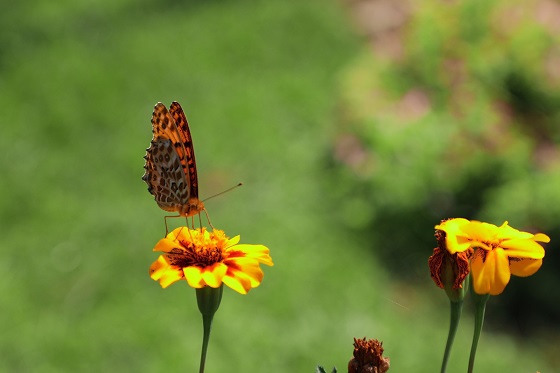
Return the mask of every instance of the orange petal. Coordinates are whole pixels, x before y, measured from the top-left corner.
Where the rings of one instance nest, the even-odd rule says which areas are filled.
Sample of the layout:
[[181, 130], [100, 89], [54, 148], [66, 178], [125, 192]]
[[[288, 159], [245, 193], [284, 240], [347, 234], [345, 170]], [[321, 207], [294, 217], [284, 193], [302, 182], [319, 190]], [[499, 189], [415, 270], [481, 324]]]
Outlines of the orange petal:
[[523, 259], [519, 260], [514, 260], [510, 261], [510, 270], [513, 275], [521, 277], [525, 277], [530, 276], [537, 272], [540, 268], [542, 264], [542, 259]]

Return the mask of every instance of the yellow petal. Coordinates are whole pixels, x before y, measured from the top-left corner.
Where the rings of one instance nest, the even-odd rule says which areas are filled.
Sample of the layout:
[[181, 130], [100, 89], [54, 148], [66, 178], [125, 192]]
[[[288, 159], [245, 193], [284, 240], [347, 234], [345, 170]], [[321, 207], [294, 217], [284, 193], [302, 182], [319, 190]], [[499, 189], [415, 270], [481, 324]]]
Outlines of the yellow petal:
[[530, 276], [537, 272], [540, 267], [541, 267], [542, 263], [542, 259], [522, 259], [520, 260], [512, 260], [510, 263], [510, 270], [513, 275], [521, 277], [525, 277]]
[[222, 280], [228, 268], [224, 263], [219, 262], [207, 267], [202, 270], [202, 278], [207, 285], [211, 287], [216, 288], [222, 284]]
[[514, 228], [509, 226], [507, 221], [500, 227], [500, 231], [497, 237], [499, 240], [520, 239], [529, 239], [533, 237], [531, 233], [520, 231]]
[[529, 239], [514, 239], [503, 241], [500, 245], [501, 247], [507, 250], [507, 255], [510, 257], [522, 258], [541, 259], [543, 258], [545, 253], [544, 249], [541, 245], [534, 241]]
[[237, 244], [240, 240], [240, 235], [238, 235], [228, 240], [225, 247], [228, 248], [233, 247], [231, 246], [237, 245]]
[[170, 266], [169, 264], [164, 257], [165, 256], [160, 255], [154, 263], [150, 266], [149, 271], [150, 277], [154, 280], [158, 281], [168, 269]]
[[201, 268], [200, 268], [196, 266], [192, 266], [184, 268], [183, 267], [183, 271], [186, 279], [189, 285], [194, 288], [201, 288], [205, 285], [202, 276]]
[[532, 239], [535, 241], [541, 242], [548, 243], [550, 242], [550, 238], [546, 235], [542, 233], [538, 233], [534, 235]]
[[435, 226], [435, 229], [441, 230], [446, 233], [446, 243], [447, 249], [451, 254], [455, 254], [457, 252], [462, 252], [466, 250], [470, 247], [470, 239], [468, 235], [464, 232], [463, 232], [462, 228], [470, 223], [467, 219], [460, 218], [456, 218], [445, 221], [440, 224]]
[[[269, 254], [270, 250], [266, 246], [262, 245], [241, 244], [234, 247], [230, 249], [233, 251], [239, 251], [244, 253], [246, 257], [253, 258], [257, 260], [261, 263], [266, 265], [273, 266], [272, 260]], [[230, 257], [236, 257], [235, 253]]]
[[502, 292], [509, 281], [510, 277], [509, 263], [508, 258], [503, 249], [498, 248], [494, 250], [486, 252], [486, 259], [483, 263], [481, 253], [475, 252], [475, 255], [471, 263], [471, 267], [473, 279], [473, 287], [476, 293], [481, 294], [486, 294], [497, 295]]
[[174, 283], [182, 279], [183, 277], [182, 273], [183, 272], [178, 269], [173, 269], [175, 270], [171, 270], [167, 271], [160, 277], [159, 282], [162, 288], [165, 288]]
[[476, 246], [480, 246], [485, 247], [484, 242], [490, 242], [495, 241], [500, 233], [500, 228], [492, 224], [483, 222], [475, 221], [471, 221], [470, 224], [465, 225], [461, 227], [462, 231], [466, 233], [472, 240], [477, 242]]
[[164, 238], [159, 240], [153, 249], [153, 251], [168, 252], [176, 248], [178, 248], [182, 250], [182, 247], [177, 242], [167, 238]]
[[246, 280], [237, 277], [233, 277], [226, 275], [223, 279], [223, 283], [224, 283], [229, 287], [241, 294], [247, 294], [247, 293], [251, 288], [250, 282]]
[[264, 274], [256, 260], [247, 258], [237, 258], [234, 260], [229, 260], [225, 263], [228, 265], [228, 269], [227, 276], [233, 277], [244, 280], [249, 281], [251, 287], [257, 287], [263, 279]]
[[190, 231], [188, 227], [179, 227], [168, 233], [168, 234], [166, 238], [172, 240], [184, 241], [187, 237], [190, 242]]
[[160, 285], [164, 288], [179, 280], [183, 278], [182, 271], [178, 268], [174, 267], [169, 264], [164, 256], [159, 256], [157, 260], [151, 265], [149, 270], [150, 276], [153, 280], [159, 281]]
[[443, 230], [447, 232], [449, 230], [451, 234], [458, 230], [460, 226], [464, 225], [469, 223], [469, 220], [462, 218], [455, 218], [447, 220], [446, 220], [435, 226], [435, 229]]

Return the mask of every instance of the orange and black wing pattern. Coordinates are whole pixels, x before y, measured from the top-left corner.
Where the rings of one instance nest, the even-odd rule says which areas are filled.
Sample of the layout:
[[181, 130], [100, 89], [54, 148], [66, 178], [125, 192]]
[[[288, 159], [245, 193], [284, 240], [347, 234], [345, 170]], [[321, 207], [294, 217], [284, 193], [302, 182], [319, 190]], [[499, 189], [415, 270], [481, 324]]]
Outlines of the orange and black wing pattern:
[[198, 198], [198, 184], [192, 139], [186, 118], [180, 105], [174, 101], [169, 110], [161, 103], [156, 104], [152, 116], [152, 127], [153, 137], [145, 157], [145, 173], [142, 178], [148, 185], [148, 191], [153, 195], [159, 207], [166, 211], [178, 212], [180, 216], [191, 216], [199, 213], [205, 208]]

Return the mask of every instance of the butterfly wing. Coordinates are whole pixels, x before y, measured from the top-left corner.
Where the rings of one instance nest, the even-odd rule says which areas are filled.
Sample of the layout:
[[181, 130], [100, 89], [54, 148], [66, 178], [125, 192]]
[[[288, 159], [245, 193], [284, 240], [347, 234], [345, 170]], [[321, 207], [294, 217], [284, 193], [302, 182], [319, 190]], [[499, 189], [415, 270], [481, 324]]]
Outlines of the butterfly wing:
[[[198, 200], [198, 187], [193, 145], [185, 116], [179, 104], [173, 105], [173, 116], [162, 103], [158, 103], [154, 108], [152, 119], [153, 138], [146, 154], [145, 173], [142, 178], [148, 185], [148, 190], [154, 197], [160, 208], [166, 211], [177, 212], [183, 216], [192, 216], [204, 209], [202, 202]], [[174, 116], [178, 119], [181, 129], [177, 126]]]
[[190, 198], [194, 198], [198, 199], [198, 182], [194, 148], [187, 119], [181, 106], [178, 102], [174, 101], [171, 105], [169, 111], [174, 120], [182, 140], [185, 151], [185, 161], [186, 169], [185, 173], [189, 181], [190, 190], [189, 193]]

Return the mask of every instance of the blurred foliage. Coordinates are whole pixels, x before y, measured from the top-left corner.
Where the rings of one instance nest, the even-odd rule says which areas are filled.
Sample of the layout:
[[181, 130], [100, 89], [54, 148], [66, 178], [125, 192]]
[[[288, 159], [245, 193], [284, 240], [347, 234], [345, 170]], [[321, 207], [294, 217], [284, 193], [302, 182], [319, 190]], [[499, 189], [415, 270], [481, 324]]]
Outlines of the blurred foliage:
[[419, 265], [430, 253], [435, 241], [429, 232], [440, 219], [455, 217], [484, 220], [499, 225], [506, 220], [517, 229], [546, 232], [552, 237], [541, 271], [530, 279], [513, 279], [503, 296], [494, 300], [497, 315], [511, 315], [502, 321], [523, 331], [536, 327], [549, 328], [551, 322], [559, 328], [560, 293], [551, 290], [560, 282], [560, 274], [555, 270], [560, 264], [560, 256], [555, 248], [560, 239], [560, 88], [560, 3], [556, 1], [527, 1], [477, 0], [473, 1], [412, 1], [409, 21], [399, 32], [397, 53], [389, 54], [375, 48], [366, 50], [343, 75], [339, 115], [343, 123], [334, 139], [336, 194], [347, 225], [372, 237], [375, 252], [381, 254], [386, 265], [412, 279], [422, 276]]
[[[319, 360], [327, 366], [343, 366], [351, 356], [353, 337], [372, 334], [383, 341], [395, 371], [428, 373], [438, 369], [447, 331], [447, 301], [430, 282], [423, 254], [418, 270], [425, 275], [421, 285], [399, 281], [369, 249], [373, 239], [341, 227], [333, 215], [353, 213], [359, 222], [359, 210], [346, 208], [329, 193], [335, 188], [321, 162], [338, 121], [332, 110], [336, 103], [339, 72], [356, 55], [359, 44], [341, 2], [320, 0], [288, 2], [282, 0], [92, 1], [88, 2], [36, 0], [0, 3], [0, 99], [3, 104], [0, 173], [1, 273], [0, 372], [136, 372], [197, 371], [202, 327], [193, 289], [183, 282], [164, 290], [148, 277], [148, 267], [157, 256], [150, 250], [164, 232], [162, 215], [142, 180], [145, 149], [151, 137], [150, 116], [154, 103], [180, 101], [188, 115], [195, 144], [201, 197], [205, 198], [243, 181], [243, 188], [206, 202], [214, 225], [248, 242], [268, 245], [276, 266], [266, 269], [262, 286], [243, 297], [227, 290], [214, 322], [207, 364], [207, 371], [296, 372], [312, 371]], [[553, 371], [533, 341], [518, 340], [500, 332], [485, 334], [482, 341], [493, 348], [479, 351], [477, 365], [491, 371], [507, 371], [517, 355], [524, 358], [514, 365], [524, 371]], [[456, 346], [469, 346], [472, 320], [465, 316], [465, 332], [457, 336]], [[450, 370], [464, 369], [468, 357], [458, 351], [450, 363]], [[417, 237], [434, 229], [432, 220]], [[335, 184], [357, 185], [349, 177]]]

